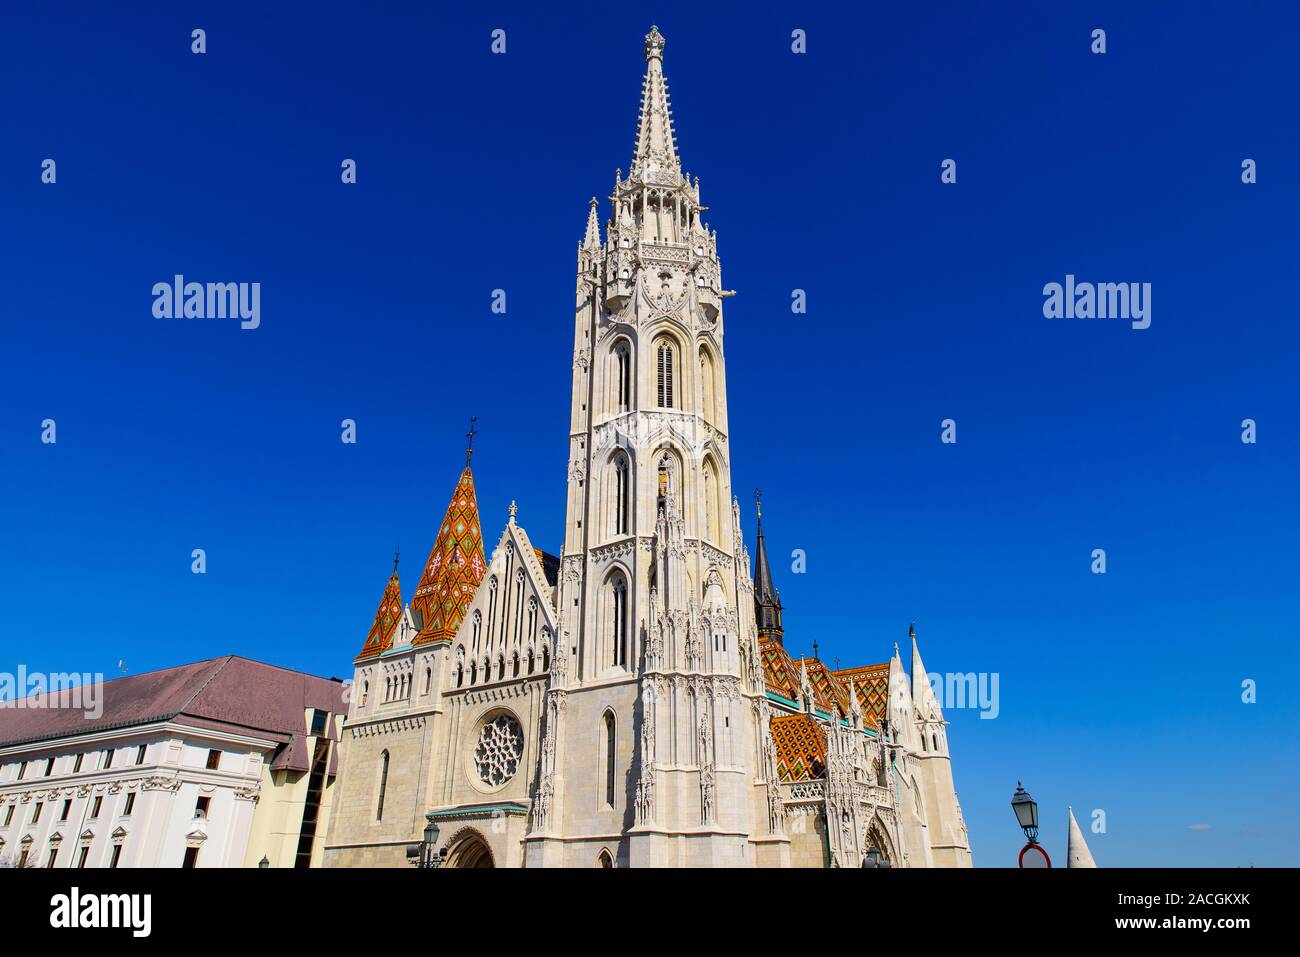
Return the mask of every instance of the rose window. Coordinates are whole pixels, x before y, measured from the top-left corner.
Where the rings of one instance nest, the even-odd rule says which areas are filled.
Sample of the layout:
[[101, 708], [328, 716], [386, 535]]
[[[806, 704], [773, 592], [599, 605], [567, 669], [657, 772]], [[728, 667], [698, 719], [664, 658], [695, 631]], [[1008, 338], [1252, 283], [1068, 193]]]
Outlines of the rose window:
[[489, 787], [499, 787], [509, 781], [517, 772], [523, 749], [523, 731], [519, 722], [512, 716], [503, 714], [486, 723], [483, 727], [474, 754], [475, 764], [480, 780]]

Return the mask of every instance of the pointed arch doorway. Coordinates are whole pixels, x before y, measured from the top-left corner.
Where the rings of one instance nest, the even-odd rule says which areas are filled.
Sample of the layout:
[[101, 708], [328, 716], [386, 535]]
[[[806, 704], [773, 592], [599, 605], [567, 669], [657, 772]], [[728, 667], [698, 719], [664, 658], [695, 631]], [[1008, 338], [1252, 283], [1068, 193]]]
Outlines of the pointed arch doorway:
[[445, 867], [467, 869], [490, 868], [496, 867], [491, 850], [481, 834], [473, 830], [466, 830], [458, 834], [449, 845]]

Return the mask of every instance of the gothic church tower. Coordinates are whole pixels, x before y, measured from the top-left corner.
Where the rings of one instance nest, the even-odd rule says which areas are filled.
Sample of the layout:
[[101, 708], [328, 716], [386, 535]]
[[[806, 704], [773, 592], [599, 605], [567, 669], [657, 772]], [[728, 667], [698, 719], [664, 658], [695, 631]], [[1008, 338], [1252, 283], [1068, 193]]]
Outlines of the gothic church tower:
[[753, 831], [767, 832], [767, 791], [754, 786], [765, 760], [764, 687], [755, 631], [753, 587], [731, 492], [722, 311], [723, 299], [716, 233], [703, 223], [699, 181], [681, 172], [663, 69], [664, 37], [653, 27], [645, 39], [646, 67], [632, 164], [626, 177], [617, 172], [603, 241], [594, 198], [578, 253], [566, 528], [557, 601], [558, 628], [533, 816], [527, 842], [528, 865], [588, 865], [604, 855], [618, 865], [753, 865]]

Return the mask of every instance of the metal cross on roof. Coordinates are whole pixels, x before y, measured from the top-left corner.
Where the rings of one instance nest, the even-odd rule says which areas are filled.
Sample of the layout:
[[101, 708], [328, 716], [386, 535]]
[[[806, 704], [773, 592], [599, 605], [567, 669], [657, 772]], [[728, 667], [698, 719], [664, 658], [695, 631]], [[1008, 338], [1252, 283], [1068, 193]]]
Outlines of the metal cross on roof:
[[466, 467], [469, 466], [473, 451], [472, 446], [474, 437], [477, 433], [476, 424], [477, 419], [476, 416], [470, 416], [470, 430], [466, 433], [468, 442], [466, 452]]

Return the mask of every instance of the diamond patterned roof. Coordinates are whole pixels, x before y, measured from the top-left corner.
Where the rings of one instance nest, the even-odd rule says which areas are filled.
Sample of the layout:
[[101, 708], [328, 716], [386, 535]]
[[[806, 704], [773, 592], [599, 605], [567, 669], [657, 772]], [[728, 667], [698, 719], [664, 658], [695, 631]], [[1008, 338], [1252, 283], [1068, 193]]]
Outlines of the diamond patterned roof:
[[868, 727], [878, 730], [881, 719], [887, 714], [889, 682], [889, 662], [839, 670], [831, 673], [854, 688], [863, 712], [864, 724]]
[[486, 562], [471, 468], [466, 466], [453, 494], [412, 601], [412, 608], [419, 630], [413, 645], [453, 639], [486, 571]]
[[400, 620], [402, 608], [402, 602], [398, 572], [395, 567], [379, 603], [373, 623], [358, 657], [368, 657], [389, 650]]
[[771, 719], [771, 735], [776, 748], [778, 778], [785, 783], [818, 779], [825, 775], [826, 743], [824, 732], [813, 718], [803, 713], [783, 715], [774, 715]]

